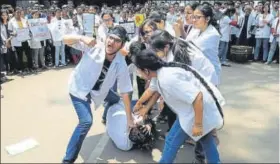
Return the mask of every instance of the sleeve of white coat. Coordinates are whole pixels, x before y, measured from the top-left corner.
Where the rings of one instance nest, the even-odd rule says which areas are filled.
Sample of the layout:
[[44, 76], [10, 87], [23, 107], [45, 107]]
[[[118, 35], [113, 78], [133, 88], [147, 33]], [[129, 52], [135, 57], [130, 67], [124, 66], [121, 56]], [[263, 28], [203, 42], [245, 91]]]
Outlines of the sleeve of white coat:
[[168, 93], [168, 95], [174, 97], [178, 100], [181, 101], [189, 103], [187, 104], [192, 104], [196, 98], [200, 91], [200, 89], [196, 86], [193, 78], [196, 78], [193, 76], [186, 77], [185, 75], [176, 73], [172, 73], [174, 74], [170, 74], [168, 78], [164, 79], [164, 81], [161, 81], [160, 85], [161, 89]]
[[153, 91], [157, 91], [157, 82], [156, 78], [152, 78], [150, 82], [149, 89], [151, 89]]
[[84, 52], [85, 51], [89, 50], [90, 49], [87, 45], [80, 41], [79, 41], [74, 44], [70, 45], [70, 47], [71, 47]]
[[133, 91], [133, 90], [130, 77], [128, 68], [125, 62], [120, 66], [119, 72], [118, 70], [117, 80], [118, 88], [120, 91], [120, 93], [128, 93]]

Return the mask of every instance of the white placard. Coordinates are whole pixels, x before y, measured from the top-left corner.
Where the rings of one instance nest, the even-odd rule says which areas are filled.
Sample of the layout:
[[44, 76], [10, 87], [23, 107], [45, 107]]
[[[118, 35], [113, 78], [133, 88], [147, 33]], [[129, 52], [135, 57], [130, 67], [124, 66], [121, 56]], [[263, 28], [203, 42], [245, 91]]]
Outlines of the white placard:
[[8, 146], [5, 148], [7, 152], [11, 155], [15, 155], [21, 153], [22, 153], [39, 145], [39, 143], [35, 140], [32, 138], [28, 138], [30, 139], [26, 139], [16, 144], [15, 144]]
[[130, 21], [126, 22], [119, 22], [119, 25], [125, 28], [128, 34], [135, 34], [136, 30], [136, 27], [134, 22], [133, 21]]
[[29, 25], [30, 29], [31, 32], [34, 40], [37, 41], [42, 41], [48, 39], [52, 38], [51, 37], [50, 32], [47, 25], [47, 20], [45, 19], [42, 18], [38, 19], [32, 19], [28, 20]]
[[57, 21], [55, 22], [54, 22], [50, 24], [48, 24], [48, 27], [51, 33], [52, 39], [54, 42], [58, 41], [62, 41], [63, 34], [62, 23], [61, 21]]
[[20, 29], [16, 29], [16, 39], [21, 42], [23, 42], [30, 39], [30, 37], [29, 28], [24, 28]]
[[83, 25], [84, 33], [92, 33], [90, 34], [94, 33], [95, 17], [95, 15], [93, 14], [84, 13], [83, 16]]
[[62, 27], [62, 29], [63, 35], [67, 34], [71, 34], [75, 32], [74, 29], [73, 24], [73, 20], [71, 19], [67, 19], [62, 21], [63, 22]]

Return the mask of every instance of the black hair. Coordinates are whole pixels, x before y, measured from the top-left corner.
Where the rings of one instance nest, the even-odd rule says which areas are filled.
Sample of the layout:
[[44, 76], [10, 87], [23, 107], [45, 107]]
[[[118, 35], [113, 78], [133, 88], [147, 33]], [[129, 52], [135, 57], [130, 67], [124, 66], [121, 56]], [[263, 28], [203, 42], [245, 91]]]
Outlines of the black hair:
[[145, 44], [140, 41], [135, 41], [134, 43], [133, 41], [129, 47], [129, 52], [127, 56], [125, 58], [127, 65], [130, 65], [132, 62], [132, 56], [140, 54], [141, 51], [145, 49], [146, 49], [146, 48]]
[[195, 9], [198, 10], [205, 16], [205, 20], [206, 18], [210, 18], [209, 19], [208, 25], [211, 25], [215, 27], [220, 34], [219, 28], [219, 24], [218, 24], [216, 19], [214, 17], [214, 13], [212, 8], [208, 5], [200, 5]]
[[1, 9], [0, 13], [1, 12], [0, 18], [1, 16], [0, 21], [0, 23], [4, 23], [2, 18], [2, 14], [5, 13], [7, 14], [7, 22], [9, 22], [9, 19], [8, 10], [4, 9]]
[[149, 43], [152, 49], [157, 49], [162, 50], [167, 46], [165, 45], [169, 45], [170, 49], [172, 52], [174, 56], [174, 61], [181, 62], [186, 64], [191, 65], [191, 61], [189, 56], [190, 50], [189, 52], [190, 44], [192, 42], [186, 42], [178, 38], [173, 37], [173, 36], [166, 31], [158, 30], [153, 33], [153, 34], [150, 38]]
[[154, 11], [150, 13], [148, 19], [150, 19], [158, 23], [159, 23], [163, 20], [164, 22], [166, 19], [166, 13], [165, 13], [158, 11]]
[[145, 35], [143, 29], [144, 31], [144, 26], [146, 26], [146, 25], [151, 27], [153, 30], [154, 31], [158, 29], [157, 27], [157, 23], [156, 25], [155, 21], [151, 20], [152, 19], [148, 19], [144, 21], [139, 28], [139, 36], [144, 36]]
[[143, 150], [152, 150], [153, 146], [154, 147], [157, 135], [156, 127], [155, 123], [150, 119], [152, 118], [149, 118], [144, 121], [144, 125], [149, 125], [151, 128], [151, 133], [144, 133], [141, 125], [139, 125], [136, 127], [132, 128], [129, 134], [129, 139], [133, 142], [135, 147], [140, 149]]
[[225, 10], [223, 14], [224, 15], [229, 16], [229, 17], [233, 14], [235, 13], [235, 8], [229, 8]]
[[182, 68], [187, 71], [192, 73], [200, 82], [202, 84], [212, 97], [215, 102], [215, 103], [222, 118], [224, 118], [224, 114], [223, 113], [222, 108], [219, 103], [218, 100], [213, 91], [207, 83], [205, 79], [195, 70], [186, 64], [175, 62], [171, 62], [169, 63], [165, 62], [158, 57], [154, 51], [147, 49], [148, 50], [144, 50], [138, 55], [133, 56], [133, 62], [136, 66], [138, 68], [142, 70], [147, 69], [154, 71], [156, 71], [161, 68], [164, 67], [178, 67]]
[[103, 16], [106, 15], [110, 15], [112, 18], [114, 23], [114, 19], [113, 12], [110, 10], [104, 10], [106, 11], [102, 12], [101, 17], [103, 20]]
[[195, 10], [199, 5], [199, 3], [197, 2], [192, 2], [188, 4], [185, 6], [189, 6], [193, 9], [191, 10]]
[[221, 2], [214, 2], [214, 5], [218, 5], [221, 6], [222, 5]]

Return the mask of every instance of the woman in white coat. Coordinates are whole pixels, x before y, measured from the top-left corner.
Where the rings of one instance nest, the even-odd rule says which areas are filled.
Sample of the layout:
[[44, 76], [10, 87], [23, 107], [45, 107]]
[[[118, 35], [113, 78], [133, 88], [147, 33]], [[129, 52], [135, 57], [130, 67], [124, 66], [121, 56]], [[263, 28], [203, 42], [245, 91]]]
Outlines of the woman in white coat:
[[200, 48], [203, 53], [210, 61], [214, 66], [218, 78], [218, 82], [217, 84], [218, 86], [220, 82], [221, 70], [221, 64], [218, 56], [219, 48], [220, 35], [216, 28], [212, 25], [215, 25], [213, 18], [214, 15], [211, 7], [207, 5], [202, 5], [204, 6], [198, 6], [194, 12], [193, 19], [194, 26], [195, 28], [200, 30], [200, 32], [193, 38], [193, 42]]
[[159, 163], [172, 163], [176, 156], [177, 152], [186, 139], [190, 137], [201, 144], [204, 149], [206, 157], [208, 163], [219, 163], [220, 161], [219, 155], [215, 141], [211, 133], [213, 129], [222, 127], [223, 123], [223, 114], [221, 106], [224, 102], [224, 100], [222, 96], [215, 86], [212, 84], [193, 68], [187, 65], [178, 63], [167, 63], [162, 60], [152, 51], [148, 50], [144, 50], [138, 55], [133, 56], [133, 61], [142, 77], [146, 79], [156, 78], [157, 90], [162, 96], [164, 100], [178, 116], [169, 133], [165, 141], [165, 145], [162, 156]]

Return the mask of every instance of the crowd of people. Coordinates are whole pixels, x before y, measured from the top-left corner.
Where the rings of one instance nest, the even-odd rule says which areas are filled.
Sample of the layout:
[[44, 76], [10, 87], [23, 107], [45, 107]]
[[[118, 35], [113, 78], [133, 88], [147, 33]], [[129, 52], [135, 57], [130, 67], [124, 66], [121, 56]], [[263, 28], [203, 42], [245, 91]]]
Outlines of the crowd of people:
[[[108, 7], [105, 3], [101, 8], [82, 4], [76, 7], [65, 5], [61, 8], [52, 5], [47, 11], [44, 6], [36, 5], [32, 8], [24, 9], [18, 7], [14, 9], [8, 5], [2, 6], [1, 15], [1, 68], [7, 73], [0, 76], [19, 74], [24, 75], [51, 68], [63, 67], [70, 63], [77, 65], [70, 77], [69, 86], [70, 97], [80, 122], [75, 129], [67, 147], [63, 163], [73, 163], [76, 159], [81, 148], [83, 141], [92, 125], [91, 102], [98, 108], [105, 100], [104, 107], [103, 122], [107, 127], [108, 134], [118, 148], [124, 150], [131, 150], [133, 143], [144, 147], [154, 142], [155, 125], [150, 119], [144, 122], [157, 102], [161, 113], [158, 121], [168, 122], [168, 129], [165, 137], [165, 144], [160, 163], [172, 163], [181, 145], [186, 141], [195, 145], [195, 163], [221, 163], [217, 147], [219, 143], [217, 129], [221, 128], [224, 122], [222, 107], [226, 102], [217, 87], [222, 84], [221, 77], [222, 66], [228, 67], [229, 50], [232, 45], [249, 46], [255, 48], [249, 59], [255, 62], [260, 60], [266, 64], [270, 64], [279, 57], [276, 52], [279, 47], [279, 1], [262, 1], [257, 3], [237, 0], [237, 1], [216, 2], [212, 4], [205, 2], [201, 4], [197, 2], [184, 3], [150, 2], [134, 5], [130, 3], [119, 6]], [[31, 33], [31, 39], [23, 42], [16, 40], [17, 29], [28, 28], [28, 19], [44, 18], [50, 23], [73, 19], [73, 34], [64, 35], [61, 41], [55, 41], [51, 39], [36, 42]], [[94, 14], [94, 32], [89, 34], [84, 32], [83, 13]], [[131, 102], [133, 75], [137, 75], [138, 100], [132, 107]], [[123, 24], [129, 22], [135, 22], [135, 33], [128, 33]], [[136, 15], [143, 15], [143, 21], [138, 27]], [[115, 124], [120, 128], [114, 128]]]

